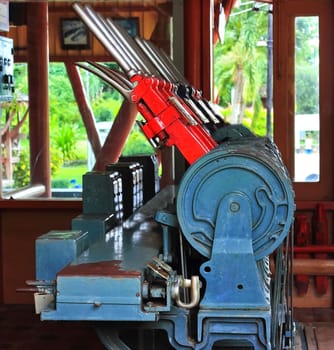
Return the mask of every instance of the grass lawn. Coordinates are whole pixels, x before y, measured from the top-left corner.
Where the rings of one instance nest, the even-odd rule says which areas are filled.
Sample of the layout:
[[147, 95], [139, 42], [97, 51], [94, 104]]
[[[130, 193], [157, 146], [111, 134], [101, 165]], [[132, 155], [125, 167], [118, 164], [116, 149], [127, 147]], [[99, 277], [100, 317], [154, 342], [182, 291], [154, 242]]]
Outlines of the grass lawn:
[[87, 166], [85, 163], [84, 165], [66, 166], [62, 166], [52, 178], [52, 187], [57, 188], [73, 188], [76, 186], [78, 186], [82, 187], [82, 177], [87, 171]]

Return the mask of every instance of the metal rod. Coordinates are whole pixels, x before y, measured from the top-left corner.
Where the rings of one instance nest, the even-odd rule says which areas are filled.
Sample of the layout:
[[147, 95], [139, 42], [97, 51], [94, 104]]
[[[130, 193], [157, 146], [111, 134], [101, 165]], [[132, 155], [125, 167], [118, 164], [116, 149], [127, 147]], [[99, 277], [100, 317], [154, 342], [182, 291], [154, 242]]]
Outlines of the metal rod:
[[160, 49], [158, 49], [160, 53], [162, 58], [163, 58], [167, 66], [168, 64], [169, 69], [173, 71], [173, 75], [176, 77], [176, 81], [185, 85], [190, 85], [189, 83], [184, 76], [178, 69], [175, 65], [171, 58], [170, 58], [164, 50]]
[[113, 28], [108, 22], [108, 21], [99, 14], [95, 12], [87, 5], [86, 6], [87, 12], [96, 19], [96, 20], [104, 30], [110, 41], [111, 45], [110, 47], [111, 53], [115, 52], [115, 51], [119, 53], [119, 59], [127, 61], [128, 65], [130, 66], [130, 70], [126, 72], [130, 72], [132, 75], [132, 71], [138, 72], [139, 71], [143, 71], [144, 69], [140, 62], [135, 58], [133, 54], [129, 53], [129, 51], [125, 41], [123, 39]]
[[133, 89], [133, 83], [127, 79], [127, 77], [121, 72], [117, 70], [107, 67], [104, 65], [91, 61], [87, 61], [89, 64], [104, 72], [108, 75], [111, 74], [111, 76], [116, 76], [119, 81], [125, 86], [126, 86], [130, 89]]
[[202, 97], [200, 96], [195, 97], [194, 95], [199, 95], [198, 91], [197, 91], [192, 87], [190, 85], [176, 67], [168, 55], [162, 50], [157, 48], [152, 42], [142, 39], [136, 38], [136, 42], [140, 45], [145, 49], [146, 47], [146, 52], [150, 53], [149, 57], [156, 62], [158, 68], [166, 79], [171, 81], [175, 83], [183, 85], [184, 89], [188, 91], [187, 96], [187, 103], [202, 120], [205, 124], [210, 122], [210, 120], [212, 124], [217, 124], [221, 122], [215, 114], [210, 105], [204, 102]]
[[129, 89], [127, 85], [124, 85], [123, 81], [119, 80], [119, 78], [117, 75], [113, 75], [113, 72], [110, 70], [108, 74], [104, 71], [99, 69], [96, 67], [91, 67], [81, 63], [76, 63], [76, 65], [94, 74], [100, 78], [105, 81], [119, 91], [126, 99], [130, 99], [132, 89]]
[[33, 184], [35, 185], [31, 185], [12, 191], [3, 193], [2, 199], [21, 199], [35, 197], [40, 197], [45, 193], [46, 189], [45, 185], [41, 184]]
[[121, 72], [108, 67], [102, 64], [100, 64], [96, 62], [91, 61], [87, 61], [87, 63], [106, 73], [107, 75], [111, 74], [112, 76], [116, 76], [119, 81], [125, 86], [126, 86], [130, 89], [133, 89], [134, 87], [132, 82], [128, 80], [128, 78]]
[[119, 35], [126, 44], [138, 61], [140, 61], [143, 66], [148, 74], [153, 74], [151, 75], [159, 76], [159, 72], [156, 68], [155, 66], [144, 51], [139, 47], [135, 39], [129, 35], [129, 33], [123, 27], [119, 25], [115, 22], [110, 19], [107, 19], [107, 23], [112, 26], [113, 30]]
[[104, 22], [110, 34], [114, 38], [118, 48], [124, 56], [131, 60], [133, 64], [133, 68], [137, 71], [139, 71], [145, 74], [151, 74], [150, 70], [140, 57], [137, 51], [133, 47], [130, 42], [131, 37], [127, 38], [125, 36], [119, 29], [113, 21], [107, 18]]
[[131, 72], [133, 69], [133, 65], [125, 58], [121, 55], [119, 51], [115, 49], [113, 44], [110, 40], [109, 32], [97, 17], [96, 14], [86, 6], [85, 9], [77, 3], [73, 4], [73, 8], [81, 19], [94, 34], [101, 43], [114, 57], [123, 70], [127, 73]]
[[142, 51], [146, 53], [147, 57], [148, 57], [164, 79], [174, 82], [174, 78], [163, 63], [159, 58], [157, 55], [147, 43], [147, 41], [143, 40], [136, 36], [135, 41], [142, 50]]

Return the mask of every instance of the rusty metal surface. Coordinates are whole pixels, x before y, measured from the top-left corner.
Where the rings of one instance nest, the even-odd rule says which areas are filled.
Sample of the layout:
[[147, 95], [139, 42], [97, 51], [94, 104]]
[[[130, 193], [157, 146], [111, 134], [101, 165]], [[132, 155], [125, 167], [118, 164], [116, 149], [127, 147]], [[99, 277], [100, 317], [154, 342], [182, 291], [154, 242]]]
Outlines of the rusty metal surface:
[[106, 276], [121, 277], [125, 275], [127, 276], [136, 277], [140, 276], [141, 273], [139, 271], [125, 270], [121, 268], [121, 261], [117, 260], [111, 261], [104, 261], [100, 262], [90, 263], [75, 265], [69, 265], [58, 274], [60, 276], [68, 276], [72, 275], [81, 276], [93, 276], [91, 275]]

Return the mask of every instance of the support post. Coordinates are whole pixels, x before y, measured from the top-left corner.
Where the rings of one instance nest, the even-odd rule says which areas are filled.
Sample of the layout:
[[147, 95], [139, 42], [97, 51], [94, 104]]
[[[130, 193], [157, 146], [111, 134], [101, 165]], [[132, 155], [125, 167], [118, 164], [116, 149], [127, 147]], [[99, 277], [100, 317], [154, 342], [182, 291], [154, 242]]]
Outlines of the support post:
[[31, 3], [27, 7], [27, 30], [28, 52], [27, 60], [28, 64], [29, 102], [29, 111], [30, 115], [29, 119], [30, 139], [30, 162], [31, 184], [39, 183], [44, 185], [46, 189], [44, 196], [51, 197], [51, 185], [49, 135], [49, 115], [48, 72], [48, 67], [49, 63], [48, 58], [49, 49], [48, 42], [48, 2], [37, 2]]
[[86, 129], [87, 137], [91, 145], [95, 158], [97, 158], [101, 150], [101, 145], [98, 132], [96, 127], [94, 115], [88, 100], [85, 92], [83, 83], [80, 75], [78, 69], [74, 63], [70, 62], [66, 62], [65, 65], [69, 79], [71, 83], [72, 89], [77, 102], [78, 107], [80, 111], [85, 128]]
[[111, 129], [107, 137], [99, 155], [94, 166], [94, 170], [101, 171], [105, 170], [106, 165], [117, 162], [121, 154], [124, 147], [129, 134], [135, 122], [136, 118], [138, 112], [135, 104], [128, 101], [129, 100], [124, 100], [120, 109], [114, 121]]

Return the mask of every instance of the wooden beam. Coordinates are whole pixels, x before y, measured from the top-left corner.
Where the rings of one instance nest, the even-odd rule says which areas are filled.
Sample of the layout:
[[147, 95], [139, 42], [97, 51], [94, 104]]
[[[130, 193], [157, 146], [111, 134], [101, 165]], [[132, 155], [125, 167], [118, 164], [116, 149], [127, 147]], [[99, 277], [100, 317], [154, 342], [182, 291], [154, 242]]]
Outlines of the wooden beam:
[[334, 260], [332, 259], [311, 259], [313, 258], [307, 259], [299, 259], [295, 258], [293, 262], [293, 274], [296, 275], [311, 275], [316, 276], [320, 275], [325, 276], [334, 276]]
[[135, 122], [138, 113], [136, 104], [132, 103], [127, 100], [124, 100], [117, 116], [113, 123], [112, 127], [108, 135], [94, 166], [94, 170], [101, 171], [105, 170], [106, 165], [117, 162], [122, 153], [124, 147], [129, 134]]
[[51, 197], [51, 191], [50, 153], [49, 142], [49, 114], [48, 73], [48, 4], [44, 2], [39, 3], [30, 3], [27, 7], [27, 15], [28, 65], [29, 103], [30, 155], [30, 172], [31, 184], [39, 183], [44, 185], [46, 189], [45, 197]]
[[86, 95], [83, 83], [77, 66], [73, 63], [65, 62], [65, 65], [69, 79], [71, 83], [73, 91], [86, 131], [87, 137], [91, 145], [95, 158], [96, 160], [101, 150], [101, 145], [98, 132], [96, 127], [95, 118], [91, 107]]

